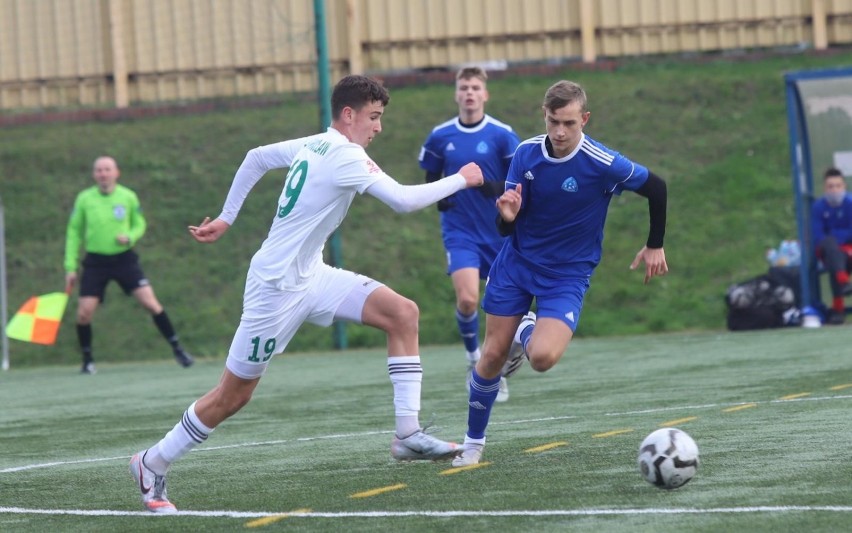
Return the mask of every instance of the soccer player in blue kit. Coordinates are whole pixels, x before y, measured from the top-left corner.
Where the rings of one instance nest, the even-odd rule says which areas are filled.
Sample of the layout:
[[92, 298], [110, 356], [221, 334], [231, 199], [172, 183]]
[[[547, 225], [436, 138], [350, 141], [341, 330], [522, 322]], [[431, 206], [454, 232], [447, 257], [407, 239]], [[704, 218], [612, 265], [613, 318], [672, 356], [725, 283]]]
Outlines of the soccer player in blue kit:
[[[480, 291], [480, 280], [486, 278], [489, 270], [503, 243], [504, 237], [500, 235], [494, 222], [496, 198], [502, 194], [511, 158], [520, 140], [511, 127], [485, 113], [485, 104], [489, 99], [486, 71], [480, 67], [472, 66], [460, 69], [456, 74], [455, 89], [455, 100], [458, 106], [458, 116], [435, 127], [426, 140], [419, 154], [420, 165], [426, 172], [426, 182], [432, 182], [455, 173], [464, 165], [472, 161], [479, 165], [485, 178], [484, 185], [474, 190], [462, 190], [438, 202], [443, 241], [447, 256], [448, 270], [456, 296], [456, 320], [465, 347], [468, 364], [468, 383], [470, 373], [480, 357], [478, 308]], [[507, 381], [501, 378], [496, 402], [505, 401], [509, 398]]]
[[[666, 221], [667, 188], [663, 180], [647, 169], [584, 134], [583, 129], [589, 119], [586, 94], [579, 84], [563, 80], [552, 85], [545, 94], [543, 106], [546, 133], [523, 141], [515, 152], [503, 194], [497, 201], [497, 224], [503, 234], [510, 235], [491, 268], [482, 305], [486, 315], [486, 330], [481, 357], [472, 374], [469, 399], [468, 426], [461, 455], [452, 460], [455, 467], [479, 463], [486, 440], [485, 431], [501, 377], [515, 372], [527, 358], [535, 371], [544, 372], [553, 367], [567, 349], [579, 320], [590, 279], [601, 258], [604, 225], [611, 198], [627, 189], [648, 199], [650, 228], [646, 243], [635, 256], [630, 268], [645, 264], [644, 282], [668, 272], [663, 245]], [[538, 315], [528, 312], [534, 298]]]

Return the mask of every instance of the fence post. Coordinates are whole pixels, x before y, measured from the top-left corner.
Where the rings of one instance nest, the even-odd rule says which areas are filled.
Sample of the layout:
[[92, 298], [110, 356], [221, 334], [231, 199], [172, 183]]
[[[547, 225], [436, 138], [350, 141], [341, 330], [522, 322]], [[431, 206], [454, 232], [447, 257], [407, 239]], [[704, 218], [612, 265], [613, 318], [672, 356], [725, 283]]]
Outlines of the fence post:
[[811, 0], [812, 16], [813, 47], [817, 50], [823, 50], [828, 47], [827, 28], [827, 14], [824, 0]]
[[115, 105], [118, 108], [127, 108], [129, 104], [128, 87], [128, 77], [126, 63], [125, 52], [123, 44], [124, 36], [122, 4], [119, 0], [110, 0], [108, 5], [110, 38], [112, 61], [112, 69]]
[[[318, 83], [318, 98], [320, 109], [320, 131], [323, 132], [331, 125], [332, 117], [330, 98], [331, 93], [330, 72], [325, 19], [325, 12], [323, 0], [314, 0], [315, 34], [317, 53]], [[332, 266], [343, 267], [340, 231], [338, 228], [332, 235], [330, 241], [330, 262]], [[338, 349], [347, 349], [346, 331], [344, 322], [339, 321], [334, 323], [334, 346]]]
[[346, 0], [348, 28], [347, 26], [348, 38], [349, 60], [349, 74], [359, 75], [363, 74], [363, 61], [361, 43], [361, 28], [359, 6], [358, 0]]
[[5, 228], [2, 198], [0, 198], [0, 323], [0, 333], [2, 333], [2, 370], [6, 372], [9, 368], [8, 338], [6, 334], [7, 314], [7, 291], [6, 268], [5, 241]]
[[593, 0], [580, 0], [580, 23], [582, 58], [583, 62], [588, 63], [592, 63], [596, 61], [595, 24], [594, 17], [594, 4]]

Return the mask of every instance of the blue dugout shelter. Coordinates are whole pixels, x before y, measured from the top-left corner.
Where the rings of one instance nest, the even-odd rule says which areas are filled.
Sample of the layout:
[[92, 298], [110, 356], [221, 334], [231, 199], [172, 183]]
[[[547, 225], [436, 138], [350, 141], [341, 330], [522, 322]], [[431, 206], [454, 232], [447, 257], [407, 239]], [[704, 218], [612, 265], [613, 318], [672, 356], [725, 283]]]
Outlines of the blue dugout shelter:
[[852, 67], [792, 72], [785, 75], [786, 99], [788, 119], [793, 190], [795, 202], [798, 236], [802, 251], [802, 260], [800, 269], [801, 299], [803, 306], [810, 305], [825, 311], [820, 292], [819, 265], [814, 254], [810, 218], [811, 206], [815, 198], [822, 194], [820, 181], [818, 191], [814, 192], [814, 175], [819, 180], [828, 167], [838, 167], [847, 178], [852, 175]]

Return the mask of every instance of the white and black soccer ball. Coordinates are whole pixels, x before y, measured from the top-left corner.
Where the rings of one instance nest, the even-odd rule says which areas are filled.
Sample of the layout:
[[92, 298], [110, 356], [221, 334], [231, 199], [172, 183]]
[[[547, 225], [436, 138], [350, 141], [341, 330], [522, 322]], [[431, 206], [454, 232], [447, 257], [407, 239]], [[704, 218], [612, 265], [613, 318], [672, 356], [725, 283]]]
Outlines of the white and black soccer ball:
[[648, 435], [642, 442], [639, 449], [638, 460], [639, 469], [645, 480], [659, 488], [668, 489], [675, 489], [687, 483], [694, 477], [699, 465], [699, 452], [695, 441], [684, 431], [674, 428], [664, 428], [655, 431]]

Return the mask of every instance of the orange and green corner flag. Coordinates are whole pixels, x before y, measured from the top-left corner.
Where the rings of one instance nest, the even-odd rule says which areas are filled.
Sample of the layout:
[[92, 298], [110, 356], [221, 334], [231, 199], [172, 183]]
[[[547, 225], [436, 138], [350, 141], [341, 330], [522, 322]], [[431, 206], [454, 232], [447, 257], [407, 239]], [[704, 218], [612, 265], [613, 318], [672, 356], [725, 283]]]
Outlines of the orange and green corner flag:
[[6, 335], [10, 338], [38, 344], [51, 345], [55, 343], [62, 317], [70, 295], [64, 292], [56, 292], [32, 297], [18, 310], [6, 326]]

